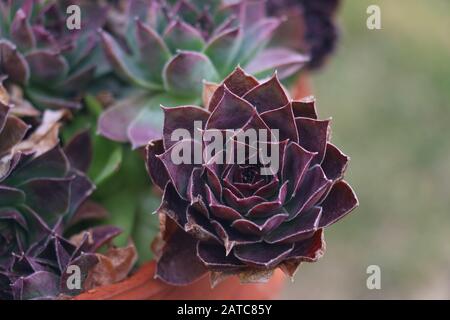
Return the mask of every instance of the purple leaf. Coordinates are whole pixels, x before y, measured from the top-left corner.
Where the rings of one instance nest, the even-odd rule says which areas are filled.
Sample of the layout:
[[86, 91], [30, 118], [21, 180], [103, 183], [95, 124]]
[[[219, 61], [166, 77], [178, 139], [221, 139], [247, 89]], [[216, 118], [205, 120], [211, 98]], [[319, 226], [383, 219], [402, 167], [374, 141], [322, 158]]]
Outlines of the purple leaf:
[[195, 238], [201, 241], [204, 241], [210, 243], [216, 243], [220, 244], [221, 240], [217, 236], [215, 231], [207, 217], [202, 213], [197, 210], [194, 206], [190, 205], [187, 210], [187, 222], [185, 226], [185, 230]]
[[283, 181], [290, 181], [289, 189], [289, 193], [292, 194], [296, 192], [299, 188], [303, 178], [306, 172], [310, 166], [311, 161], [315, 155], [315, 154], [304, 149], [296, 143], [290, 143], [286, 148], [283, 159], [282, 158], [283, 163], [282, 167], [281, 174]]
[[60, 147], [57, 146], [36, 158], [22, 161], [7, 180], [8, 184], [15, 185], [20, 185], [26, 182], [34, 179], [51, 178], [62, 178], [69, 172], [69, 163], [65, 155]]
[[[243, 127], [250, 119], [255, 113], [253, 106], [230, 91], [226, 87], [222, 99], [212, 113], [206, 125], [206, 129], [237, 129]], [[234, 117], [229, 117], [230, 113], [236, 116]]]
[[280, 188], [276, 199], [272, 201], [264, 202], [256, 205], [250, 209], [246, 215], [247, 218], [256, 218], [266, 217], [278, 211], [283, 205], [285, 201], [287, 194], [288, 190], [288, 181], [286, 181]]
[[181, 230], [177, 230], [170, 238], [165, 245], [163, 254], [157, 263], [156, 277], [169, 284], [174, 285], [187, 285], [201, 278], [206, 272], [205, 266], [203, 264], [197, 256], [197, 241], [189, 234]]
[[307, 239], [299, 241], [300, 242], [295, 243], [293, 250], [290, 253], [288, 257], [289, 260], [295, 260], [300, 262], [304, 261], [309, 262], [314, 262], [318, 260], [324, 253], [325, 249], [325, 242], [323, 234], [323, 229], [319, 229], [319, 230], [315, 232], [313, 236]]
[[295, 118], [300, 117], [313, 119], [317, 119], [317, 113], [315, 103], [316, 99], [312, 96], [308, 96], [310, 97], [306, 97], [301, 100], [297, 101], [292, 101], [292, 107]]
[[8, 78], [12, 81], [17, 83], [23, 85], [27, 84], [30, 76], [30, 71], [27, 62], [21, 53], [17, 49], [15, 45], [9, 41], [5, 39], [0, 39], [0, 68], [4, 74], [8, 75]]
[[36, 45], [36, 41], [26, 13], [23, 9], [19, 9], [16, 13], [10, 27], [11, 29], [10, 31], [12, 40], [23, 50], [27, 50], [31, 49]]
[[178, 129], [184, 129], [188, 131], [193, 138], [195, 133], [195, 126], [194, 121], [201, 121], [203, 126], [199, 129], [203, 129], [206, 122], [211, 114], [207, 110], [200, 107], [194, 106], [179, 106], [181, 107], [163, 108], [164, 114], [164, 127], [163, 131], [164, 143], [164, 148], [168, 149], [173, 146], [177, 142], [171, 140], [172, 132]]
[[60, 81], [67, 76], [69, 69], [68, 63], [63, 56], [62, 57], [59, 53], [44, 49], [38, 49], [29, 53], [25, 56], [29, 66], [32, 79], [38, 82], [55, 82]]
[[289, 220], [293, 219], [305, 211], [307, 211], [319, 202], [330, 189], [332, 185], [332, 181], [327, 179], [323, 171], [320, 166], [317, 165], [307, 171], [304, 178], [289, 203], [285, 207], [290, 215]]
[[187, 210], [189, 202], [181, 198], [174, 187], [172, 183], [167, 183], [165, 188], [164, 193], [160, 207], [155, 211], [160, 214], [165, 214], [170, 217], [173, 221], [179, 225], [179, 227], [184, 228], [187, 222]]
[[276, 267], [283, 259], [287, 257], [292, 250], [294, 246], [293, 244], [284, 244], [267, 246], [262, 243], [257, 244], [239, 246], [234, 249], [234, 253], [237, 258], [247, 264], [258, 267], [262, 267], [268, 269]]
[[294, 74], [298, 71], [309, 61], [308, 57], [286, 48], [268, 48], [255, 57], [246, 67], [247, 71], [257, 76], [266, 76], [276, 71], [280, 79], [284, 79]]
[[341, 219], [349, 213], [359, 205], [358, 201], [355, 194], [349, 185], [344, 181], [340, 181], [334, 184], [330, 192], [320, 206], [323, 208], [322, 217], [320, 221], [319, 227], [322, 228], [326, 227], [336, 222]]
[[266, 236], [264, 237], [264, 241], [271, 244], [282, 243], [290, 243], [297, 242], [310, 237], [317, 230], [318, 226], [321, 216], [322, 209], [318, 207], [315, 207], [305, 212], [304, 212], [294, 219], [290, 221], [286, 222], [282, 224], [276, 229]]
[[283, 107], [289, 103], [289, 100], [287, 95], [276, 75], [274, 75], [270, 80], [259, 85], [255, 87], [244, 95], [243, 98], [256, 107], [259, 113], [276, 109]]
[[81, 173], [75, 173], [74, 177], [70, 186], [70, 194], [69, 215], [73, 215], [84, 201], [93, 193], [95, 189], [95, 185], [88, 179], [88, 177]]
[[239, 219], [234, 221], [231, 225], [231, 227], [245, 234], [261, 236], [269, 233], [277, 228], [288, 218], [288, 214], [280, 210], [282, 213], [275, 214], [267, 219], [263, 219], [257, 222], [245, 219]]
[[191, 159], [186, 163], [174, 163], [172, 157], [173, 159], [173, 154], [179, 155], [181, 149], [184, 154], [189, 149], [192, 151], [189, 156], [192, 156], [195, 151], [195, 147], [200, 148], [201, 147], [199, 143], [195, 141], [191, 140], [182, 140], [177, 143], [170, 148], [164, 153], [159, 156], [159, 157], [164, 165], [171, 180], [180, 196], [186, 199], [187, 195], [187, 189], [190, 177], [195, 166], [193, 159]]
[[21, 185], [21, 189], [27, 194], [26, 204], [32, 208], [47, 220], [51, 220], [53, 221], [60, 215], [66, 213], [69, 208], [70, 200], [70, 188], [73, 178], [49, 178], [45, 179], [35, 179]]
[[75, 135], [67, 144], [64, 148], [64, 151], [72, 167], [82, 172], [87, 172], [90, 166], [92, 159], [92, 142], [89, 130], [85, 130]]
[[298, 130], [299, 140], [299, 144], [307, 150], [313, 152], [317, 153], [312, 161], [312, 165], [319, 163], [321, 163], [325, 154], [326, 145], [328, 141], [329, 137], [329, 128], [330, 120], [317, 120], [306, 118], [296, 118], [296, 122]]
[[227, 76], [223, 82], [230, 91], [241, 98], [244, 95], [249, 91], [259, 85], [258, 80], [254, 77], [248, 74], [242, 69], [238, 66], [231, 74]]
[[222, 247], [216, 244], [212, 244], [200, 242], [198, 242], [197, 247], [197, 254], [202, 263], [206, 265], [210, 269], [214, 270], [216, 269], [221, 271], [226, 270], [232, 270], [241, 268], [245, 266], [239, 259], [232, 255], [226, 255]]
[[261, 197], [257, 196], [253, 196], [242, 198], [237, 197], [233, 192], [226, 188], [224, 188], [223, 191], [223, 197], [226, 203], [242, 213], [246, 213], [248, 210], [256, 205], [265, 201], [265, 199]]
[[215, 220], [211, 220], [211, 223], [220, 239], [222, 240], [226, 251], [226, 255], [230, 255], [229, 254], [235, 245], [240, 245], [257, 243], [262, 241], [260, 236], [256, 235], [252, 235], [240, 232], [229, 226], [225, 224], [222, 224]]
[[271, 129], [275, 129], [279, 130], [279, 141], [289, 140], [293, 142], [299, 142], [299, 137], [297, 132], [297, 128], [292, 109], [291, 105], [288, 104], [280, 108], [271, 110], [260, 114], [261, 118], [267, 125]]
[[119, 101], [101, 114], [98, 124], [98, 132], [103, 136], [114, 141], [123, 142], [128, 142], [128, 127], [138, 115], [142, 108], [142, 101], [143, 97], [134, 95]]
[[325, 155], [321, 165], [328, 179], [334, 180], [338, 180], [342, 178], [345, 171], [347, 167], [349, 161], [349, 157], [342, 153], [337, 147], [330, 143], [327, 144]]
[[163, 140], [153, 140], [147, 145], [146, 150], [146, 167], [149, 174], [154, 184], [164, 191], [166, 185], [169, 180], [169, 176], [165, 167], [161, 160], [158, 156], [164, 153]]
[[14, 296], [15, 301], [16, 300], [47, 299], [51, 299], [58, 295], [59, 291], [58, 284], [58, 276], [49, 272], [41, 271], [32, 274], [24, 278], [20, 278], [13, 283], [12, 289]]

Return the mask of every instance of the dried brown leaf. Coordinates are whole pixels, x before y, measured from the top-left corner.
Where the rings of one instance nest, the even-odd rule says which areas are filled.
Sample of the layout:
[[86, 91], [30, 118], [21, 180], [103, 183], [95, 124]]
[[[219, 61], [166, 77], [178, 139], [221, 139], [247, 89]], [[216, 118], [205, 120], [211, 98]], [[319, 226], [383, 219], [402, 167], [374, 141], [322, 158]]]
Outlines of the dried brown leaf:
[[1, 82], [0, 83], [0, 103], [1, 103], [6, 106], [8, 106], [10, 102], [10, 97], [5, 87], [3, 86]]
[[208, 106], [211, 98], [219, 86], [219, 84], [214, 83], [206, 81], [204, 81], [203, 84], [203, 89], [202, 96], [203, 106], [206, 107]]
[[36, 117], [40, 115], [40, 111], [33, 107], [31, 103], [27, 100], [24, 97], [22, 89], [20, 87], [13, 85], [9, 86], [10, 96], [10, 102], [12, 105], [11, 113], [17, 116], [22, 117]]
[[127, 247], [119, 248], [112, 247], [104, 254], [97, 254], [99, 261], [95, 267], [91, 270], [84, 286], [88, 289], [111, 284], [124, 280], [128, 275], [137, 261], [137, 252], [133, 243], [129, 243]]
[[249, 269], [238, 274], [241, 283], [243, 284], [250, 283], [267, 283], [270, 279], [274, 273], [274, 269], [265, 270], [255, 269]]
[[61, 126], [61, 120], [67, 115], [67, 111], [63, 110], [59, 110], [55, 111], [51, 110], [46, 110], [44, 114], [42, 122], [40, 125], [33, 133], [30, 137], [19, 144], [14, 148], [14, 151], [19, 151], [27, 153], [34, 153], [35, 156], [39, 156], [55, 147], [59, 142], [59, 130]]

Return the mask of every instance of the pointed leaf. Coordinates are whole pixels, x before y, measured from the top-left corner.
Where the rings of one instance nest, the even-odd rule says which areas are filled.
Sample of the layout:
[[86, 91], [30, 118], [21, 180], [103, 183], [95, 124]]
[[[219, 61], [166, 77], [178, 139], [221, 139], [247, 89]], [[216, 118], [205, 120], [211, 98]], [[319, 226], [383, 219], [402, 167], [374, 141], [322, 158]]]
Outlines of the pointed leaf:
[[256, 56], [246, 67], [246, 71], [260, 78], [270, 76], [273, 72], [277, 71], [280, 79], [284, 79], [294, 74], [304, 66], [309, 61], [308, 57], [286, 48], [268, 48]]
[[356, 208], [359, 204], [358, 200], [354, 192], [350, 186], [344, 181], [340, 181], [334, 184], [330, 192], [321, 205], [322, 209], [323, 207], [322, 217], [319, 224], [320, 229], [326, 227], [336, 222], [341, 219], [346, 215]]
[[205, 44], [203, 38], [201, 34], [198, 30], [186, 23], [180, 20], [176, 20], [170, 24], [164, 34], [164, 41], [174, 54], [178, 50], [201, 51]]
[[254, 106], [255, 106], [259, 113], [280, 108], [288, 104], [289, 100], [287, 95], [284, 89], [275, 74], [270, 80], [259, 85], [248, 92], [242, 97]]
[[30, 72], [29, 67], [27, 62], [21, 53], [17, 49], [15, 45], [9, 41], [5, 39], [0, 39], [0, 68], [4, 74], [6, 74], [10, 80], [19, 84], [24, 85], [28, 82], [30, 76]]
[[166, 62], [169, 60], [170, 56], [169, 50], [161, 37], [150, 27], [138, 20], [136, 23], [136, 34], [138, 46], [140, 53], [140, 59], [143, 65], [148, 71], [151, 80], [162, 84], [162, 71]]
[[272, 245], [268, 246], [262, 243], [260, 244], [256, 244], [246, 245], [240, 246], [235, 248], [235, 256], [240, 260], [247, 264], [252, 265], [258, 267], [263, 267], [267, 269], [273, 268], [283, 261], [284, 258], [287, 257], [292, 250], [294, 246], [293, 244], [288, 244]]

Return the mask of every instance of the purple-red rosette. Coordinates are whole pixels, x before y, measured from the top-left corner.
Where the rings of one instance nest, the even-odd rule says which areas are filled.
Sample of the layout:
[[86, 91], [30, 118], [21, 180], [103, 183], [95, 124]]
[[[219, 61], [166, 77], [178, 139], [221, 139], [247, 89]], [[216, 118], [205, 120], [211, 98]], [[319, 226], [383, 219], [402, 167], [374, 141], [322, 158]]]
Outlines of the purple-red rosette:
[[[315, 262], [323, 255], [325, 248], [324, 229], [342, 218], [359, 205], [354, 192], [343, 178], [349, 158], [330, 142], [330, 120], [318, 120], [313, 97], [292, 102], [276, 75], [263, 83], [238, 68], [219, 85], [205, 84], [204, 104], [208, 107], [185, 106], [165, 108], [164, 133], [162, 139], [151, 141], [147, 147], [147, 169], [154, 183], [164, 191], [161, 205], [157, 211], [161, 220], [161, 235], [155, 244], [158, 260], [157, 277], [170, 284], [179, 285], [189, 284], [210, 271], [213, 283], [229, 275], [239, 275], [243, 282], [266, 281], [277, 267], [292, 277], [301, 262]], [[195, 121], [202, 123], [201, 133], [211, 130], [230, 130], [265, 129], [271, 131], [278, 130], [279, 140], [269, 142], [278, 145], [280, 163], [279, 170], [270, 175], [261, 175], [259, 168], [262, 164], [245, 165], [228, 163], [175, 164], [170, 153], [182, 144], [196, 144], [191, 140], [171, 141], [171, 134], [176, 129], [184, 129], [195, 136]]]

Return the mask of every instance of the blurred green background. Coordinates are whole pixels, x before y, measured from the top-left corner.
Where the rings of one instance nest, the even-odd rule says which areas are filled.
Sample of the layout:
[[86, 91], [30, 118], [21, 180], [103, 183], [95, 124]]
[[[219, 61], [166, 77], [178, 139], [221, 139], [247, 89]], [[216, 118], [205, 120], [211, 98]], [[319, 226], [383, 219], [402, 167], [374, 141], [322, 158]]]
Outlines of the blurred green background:
[[[343, 0], [339, 16], [341, 27], [341, 38], [337, 52], [323, 69], [313, 76], [314, 89], [321, 118], [332, 116], [333, 142], [352, 158], [346, 177], [358, 194], [361, 206], [340, 223], [329, 228], [326, 233], [327, 251], [324, 257], [316, 264], [302, 264], [293, 282], [287, 285], [282, 297], [288, 299], [348, 299], [352, 298], [367, 299], [407, 299], [450, 298], [450, 0]], [[368, 30], [366, 26], [366, 9], [372, 3], [381, 7], [382, 30]], [[369, 290], [366, 286], [366, 267], [377, 264], [381, 269], [381, 290]]]

